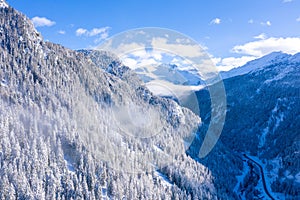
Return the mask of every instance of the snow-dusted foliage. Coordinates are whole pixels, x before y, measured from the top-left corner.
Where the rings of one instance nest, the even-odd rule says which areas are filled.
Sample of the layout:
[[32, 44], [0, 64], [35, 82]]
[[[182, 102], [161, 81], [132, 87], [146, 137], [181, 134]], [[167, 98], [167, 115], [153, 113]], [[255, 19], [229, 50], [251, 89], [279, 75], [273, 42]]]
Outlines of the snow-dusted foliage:
[[[227, 97], [227, 115], [225, 124], [220, 140], [207, 157], [198, 159], [199, 151], [210, 122], [217, 123], [217, 119], [211, 119], [210, 98], [208, 90], [204, 89], [197, 92], [201, 119], [189, 110], [180, 106], [169, 98], [161, 98], [152, 94], [134, 72], [124, 65], [116, 56], [109, 52], [87, 50], [73, 51], [52, 43], [45, 42], [27, 17], [16, 11], [1, 0], [0, 7], [0, 199], [241, 199], [268, 198], [262, 183], [266, 183], [268, 192], [283, 198], [298, 199], [300, 192], [300, 142], [299, 68], [300, 64], [299, 53], [293, 56], [276, 52], [224, 74]], [[218, 112], [220, 107], [216, 106], [214, 112]]]
[[[200, 118], [171, 100], [154, 96], [142, 83], [133, 72], [126, 67], [116, 58], [108, 52], [76, 52], [55, 44], [45, 42], [27, 18], [10, 7], [2, 7], [0, 11], [0, 148], [0, 199], [99, 199], [103, 198], [122, 199], [217, 199], [217, 194], [213, 183], [214, 179], [209, 169], [185, 154], [184, 139], [192, 136], [201, 124]], [[153, 123], [143, 124], [145, 120], [128, 120], [138, 128], [129, 127], [124, 131], [124, 113], [135, 119], [135, 115], [147, 118], [147, 113], [152, 113], [150, 117], [155, 119]], [[136, 111], [133, 115], [129, 112], [132, 107]]]

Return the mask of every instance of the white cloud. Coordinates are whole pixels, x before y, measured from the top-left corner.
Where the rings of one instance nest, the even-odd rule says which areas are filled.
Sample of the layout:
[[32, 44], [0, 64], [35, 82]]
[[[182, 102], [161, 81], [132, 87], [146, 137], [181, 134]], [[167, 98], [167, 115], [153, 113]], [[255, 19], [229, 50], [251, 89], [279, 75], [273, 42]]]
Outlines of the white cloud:
[[33, 23], [35, 27], [38, 27], [49, 26], [47, 27], [55, 25], [55, 22], [48, 19], [44, 17], [40, 17], [36, 16], [37, 17], [33, 17], [31, 20]]
[[98, 43], [107, 38], [108, 38], [109, 35], [108, 32], [104, 32], [103, 34], [102, 32], [98, 38], [94, 40], [94, 43]]
[[254, 36], [254, 39], [261, 39], [262, 40], [267, 38], [266, 34], [264, 33], [259, 34], [261, 35]]
[[267, 22], [261, 22], [261, 25], [266, 26], [271, 26], [272, 25], [270, 21], [265, 21]]
[[144, 48], [139, 48], [133, 51], [128, 54], [123, 55], [125, 56], [120, 57], [124, 64], [130, 67], [130, 68], [134, 69], [147, 66], [155, 66], [161, 64], [161, 61], [164, 53], [160, 51], [146, 51], [146, 49]]
[[298, 22], [300, 22], [300, 17], [299, 17], [295, 20]]
[[237, 67], [242, 66], [248, 62], [276, 51], [279, 51], [290, 54], [294, 54], [300, 52], [300, 37], [293, 37], [281, 38], [283, 37], [277, 38], [273, 37], [267, 38], [265, 34], [261, 34], [253, 38], [259, 39], [257, 40], [233, 47], [232, 52], [239, 54], [244, 54], [237, 57], [217, 58], [213, 57], [211, 58], [220, 71], [227, 71], [233, 68]]
[[146, 58], [148, 59], [143, 59], [139, 60], [138, 65], [137, 63], [138, 67], [144, 67], [155, 66], [161, 64], [160, 62], [153, 58]]
[[239, 67], [244, 65], [248, 62], [257, 58], [258, 57], [252, 56], [244, 56], [240, 57], [234, 57], [220, 58], [213, 58], [212, 60], [220, 71], [227, 71], [233, 68]]
[[85, 35], [88, 31], [86, 29], [80, 28], [76, 30], [76, 36], [80, 36]]
[[294, 0], [284, 0], [281, 2], [285, 3], [289, 3], [293, 1]]
[[59, 30], [58, 33], [62, 35], [66, 34], [66, 31], [62, 30]]
[[136, 42], [128, 43], [122, 43], [115, 47], [112, 43], [112, 40], [108, 40], [108, 41], [96, 48], [99, 49], [100, 49], [113, 52], [121, 57], [130, 53], [130, 52], [143, 50], [145, 49], [145, 45], [141, 43], [134, 43]]
[[154, 58], [156, 60], [160, 61], [162, 60], [162, 56], [163, 52], [157, 51], [157, 50], [149, 52], [148, 52], [144, 49], [136, 51], [135, 51], [131, 53], [134, 57], [138, 57], [139, 59], [143, 59]]
[[153, 38], [152, 41], [151, 46], [152, 44], [153, 48], [164, 50], [165, 50], [176, 55], [181, 55], [181, 56], [190, 58], [197, 57], [202, 57], [200, 56], [206, 55], [204, 49], [205, 51], [205, 47], [201, 47], [200, 45], [192, 44], [171, 43], [170, 42], [169, 44], [166, 38], [162, 38], [158, 37], [157, 38]]
[[122, 59], [123, 64], [133, 69], [134, 68], [136, 67], [137, 63], [136, 59], [132, 59], [132, 58], [127, 57]]
[[289, 37], [285, 38], [279, 37], [281, 38], [269, 37], [271, 38], [263, 39], [259, 40], [240, 45], [235, 46], [232, 50], [233, 52], [247, 55], [256, 56], [260, 57], [275, 51], [280, 51], [291, 54], [296, 54], [294, 53], [300, 52], [300, 38], [294, 37]]
[[93, 37], [91, 36], [96, 36], [100, 34], [106, 33], [108, 31], [109, 27], [104, 27], [100, 28], [94, 28], [90, 31], [88, 32], [88, 36]]
[[110, 28], [111, 27], [103, 27], [101, 28], [94, 28], [89, 31], [89, 30], [82, 28], [78, 28], [75, 33], [76, 33], [76, 36], [80, 36], [93, 37], [97, 37], [94, 41], [95, 45], [96, 44], [107, 38], [108, 38], [109, 35], [108, 32]]
[[249, 19], [248, 22], [249, 24], [253, 24], [254, 22], [254, 20], [253, 19]]
[[109, 31], [110, 27], [103, 27], [101, 28], [93, 28], [93, 29], [89, 31], [89, 30], [82, 28], [78, 28], [76, 31], [76, 35], [79, 36], [85, 36], [90, 37], [99, 36], [100, 34], [100, 38], [103, 38], [101, 39], [108, 37], [108, 29]]
[[220, 18], [216, 18], [214, 19], [209, 23], [212, 24], [220, 24], [221, 23], [221, 19]]

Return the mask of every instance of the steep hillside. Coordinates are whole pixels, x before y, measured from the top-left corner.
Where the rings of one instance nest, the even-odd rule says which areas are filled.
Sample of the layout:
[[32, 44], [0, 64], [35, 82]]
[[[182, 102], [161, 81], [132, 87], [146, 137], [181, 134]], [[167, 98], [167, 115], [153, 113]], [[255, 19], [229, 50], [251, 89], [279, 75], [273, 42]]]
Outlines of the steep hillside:
[[126, 67], [116, 58], [108, 52], [97, 52], [96, 61], [84, 52], [72, 51], [61, 46], [44, 41], [28, 18], [8, 6], [1, 6], [0, 11], [0, 136], [0, 199], [98, 199], [106, 197], [117, 199], [125, 198], [130, 199], [216, 199], [217, 195], [229, 198], [226, 194], [218, 194], [213, 184], [214, 178], [209, 169], [187, 156], [184, 145], [190, 142], [201, 123], [200, 118], [171, 100], [154, 96], [148, 89], [144, 87], [135, 74]]
[[[300, 183], [299, 179], [300, 171], [300, 156], [299, 152], [300, 146], [300, 104], [299, 100], [300, 94], [300, 54], [290, 55], [276, 52], [254, 61], [238, 69], [238, 68], [228, 72], [229, 78], [224, 80], [226, 91], [228, 105], [225, 125], [220, 139], [222, 144], [237, 153], [237, 159], [249, 160], [242, 155], [249, 156], [262, 166], [265, 174], [267, 185], [272, 193], [281, 193], [278, 198], [297, 198], [300, 194]], [[252, 187], [248, 192], [248, 198], [255, 196], [255, 188], [260, 187], [257, 185], [252, 186], [249, 182], [258, 182], [253, 179], [249, 179], [250, 175], [260, 174], [259, 169], [255, 169], [255, 163], [250, 161], [251, 167], [249, 168], [245, 162], [244, 173], [249, 175], [240, 181], [241, 185], [236, 188], [240, 194]], [[201, 117], [205, 125], [210, 122], [210, 98], [207, 90], [202, 90], [196, 93], [200, 103]], [[248, 71], [242, 75], [230, 76], [238, 71]], [[248, 69], [251, 64], [251, 70]]]

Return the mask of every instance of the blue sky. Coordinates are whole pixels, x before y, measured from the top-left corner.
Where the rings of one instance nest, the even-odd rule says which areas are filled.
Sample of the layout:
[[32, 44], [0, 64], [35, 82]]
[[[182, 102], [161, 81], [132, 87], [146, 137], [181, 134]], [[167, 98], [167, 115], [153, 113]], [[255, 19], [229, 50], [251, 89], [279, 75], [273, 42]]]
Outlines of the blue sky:
[[96, 46], [106, 38], [129, 29], [145, 27], [161, 27], [175, 30], [187, 35], [206, 47], [208, 52], [220, 68], [224, 69], [241, 65], [248, 61], [262, 56], [273, 51], [281, 51], [293, 54], [300, 51], [300, 0], [228, 0], [224, 1], [216, 0], [192, 0], [188, 1], [178, 0], [158, 0], [140, 1], [134, 0], [120, 1], [112, 0], [108, 1], [92, 0], [79, 1], [61, 0], [32, 0], [28, 1], [20, 0], [6, 0], [10, 5], [27, 15], [34, 23], [45, 39], [65, 46], [72, 49], [78, 49]]

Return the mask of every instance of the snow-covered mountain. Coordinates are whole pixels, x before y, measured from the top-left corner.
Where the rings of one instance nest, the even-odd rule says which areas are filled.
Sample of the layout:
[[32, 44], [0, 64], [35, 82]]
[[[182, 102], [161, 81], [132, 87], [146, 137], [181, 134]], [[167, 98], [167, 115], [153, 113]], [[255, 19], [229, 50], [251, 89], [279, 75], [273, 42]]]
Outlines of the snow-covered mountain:
[[[223, 74], [228, 106], [226, 122], [220, 139], [211, 153], [205, 158], [199, 158], [198, 154], [210, 122], [216, 120], [211, 118], [211, 104], [209, 91], [205, 88], [196, 92], [200, 108], [200, 117], [169, 98], [164, 98], [154, 95], [145, 85], [153, 76], [170, 82], [176, 86], [199, 86], [204, 83], [193, 70], [184, 70], [174, 65], [163, 65], [153, 70], [151, 76], [144, 71], [132, 71], [110, 52], [82, 50], [74, 51], [53, 43], [45, 42], [28, 18], [7, 5], [5, 1], [0, 0], [0, 192], [0, 199], [243, 199], [268, 198], [266, 190], [274, 197], [297, 199], [300, 193], [299, 116], [300, 54], [290, 55], [276, 52], [237, 68]], [[175, 76], [165, 76], [171, 71]]]
[[246, 74], [250, 72], [255, 70], [259, 70], [265, 66], [267, 66], [273, 63], [285, 62], [286, 61], [289, 59], [290, 55], [285, 53], [279, 52], [274, 52], [252, 61], [250, 61], [243, 66], [238, 67], [225, 72], [221, 72], [221, 75], [223, 79], [225, 79], [236, 76]]
[[149, 72], [149, 68], [139, 68], [135, 70], [138, 75], [141, 75], [142, 80], [146, 83], [154, 79], [164, 80], [172, 83], [176, 85], [183, 85], [196, 86], [203, 85], [205, 84], [203, 80], [200, 77], [197, 70], [192, 68], [188, 70], [184, 70], [179, 68], [177, 65], [173, 64], [161, 64], [154, 68], [154, 69], [150, 75]]
[[232, 193], [221, 194], [216, 190], [210, 169], [186, 155], [185, 151], [201, 123], [200, 118], [187, 109], [180, 106], [172, 100], [155, 96], [144, 86], [135, 73], [125, 66], [109, 52], [89, 51], [77, 52], [49, 42], [45, 42], [27, 17], [8, 6], [1, 6], [0, 11], [0, 173], [0, 199], [147, 199], [217, 199], [217, 197], [232, 198]]
[[[243, 173], [236, 177], [240, 181], [235, 190], [239, 196], [249, 199], [263, 197], [269, 199], [263, 188], [263, 180], [262, 173], [258, 166], [261, 166], [264, 174], [266, 185], [272, 198], [279, 199], [285, 198], [292, 199], [299, 199], [300, 193], [300, 183], [299, 179], [300, 171], [300, 156], [299, 152], [300, 148], [300, 80], [300, 54], [290, 55], [278, 52], [275, 52], [256, 60], [250, 62], [242, 67], [234, 69], [224, 74], [223, 77], [227, 77], [224, 81], [227, 98], [227, 110], [226, 119], [220, 140], [225, 147], [232, 150], [237, 153], [236, 158], [244, 161]], [[197, 92], [198, 99], [200, 103], [201, 117], [205, 125], [210, 122], [210, 98], [208, 90], [204, 89]], [[224, 179], [229, 175], [220, 174]], [[196, 141], [192, 149], [198, 146]], [[203, 164], [207, 161], [201, 161]]]

